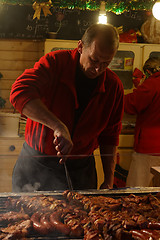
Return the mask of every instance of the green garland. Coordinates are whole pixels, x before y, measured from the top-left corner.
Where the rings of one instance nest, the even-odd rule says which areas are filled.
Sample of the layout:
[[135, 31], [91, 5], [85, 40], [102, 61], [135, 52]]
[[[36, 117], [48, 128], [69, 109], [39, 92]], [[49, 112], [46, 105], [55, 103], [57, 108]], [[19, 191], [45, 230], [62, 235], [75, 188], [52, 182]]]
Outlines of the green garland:
[[[118, 0], [106, 0], [106, 11], [111, 11], [117, 14], [120, 14], [124, 12], [124, 11], [137, 10], [143, 10], [150, 11], [156, 1], [157, 0], [137, 0], [131, 1], [126, 0], [122, 1]], [[52, 4], [51, 7], [56, 8], [66, 8], [70, 9], [91, 10], [96, 10], [100, 8], [100, 0], [92, 0], [88, 1], [80, 0], [52, 0]], [[19, 5], [32, 5], [35, 1], [38, 3], [44, 3], [49, 1], [47, 0], [0, 0], [0, 4]]]

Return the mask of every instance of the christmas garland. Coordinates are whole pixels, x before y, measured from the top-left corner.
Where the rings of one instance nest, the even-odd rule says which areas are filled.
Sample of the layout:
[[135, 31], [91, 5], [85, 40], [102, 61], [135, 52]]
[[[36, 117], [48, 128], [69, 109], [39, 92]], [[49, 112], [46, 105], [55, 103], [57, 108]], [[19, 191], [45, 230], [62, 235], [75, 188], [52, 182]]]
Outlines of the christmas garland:
[[[88, 1], [80, 0], [34, 0], [0, 0], [0, 4], [19, 5], [23, 5], [21, 6], [27, 5], [40, 4], [38, 5], [42, 8], [41, 4], [43, 4], [50, 7], [57, 8], [66, 8], [70, 9], [91, 10], [96, 10], [100, 8], [100, 0], [92, 0]], [[123, 13], [124, 11], [137, 10], [147, 10], [147, 11], [151, 10], [156, 0], [132, 0], [134, 1], [128, 0], [124, 1], [114, 0], [106, 0], [106, 11], [110, 11], [119, 14]]]

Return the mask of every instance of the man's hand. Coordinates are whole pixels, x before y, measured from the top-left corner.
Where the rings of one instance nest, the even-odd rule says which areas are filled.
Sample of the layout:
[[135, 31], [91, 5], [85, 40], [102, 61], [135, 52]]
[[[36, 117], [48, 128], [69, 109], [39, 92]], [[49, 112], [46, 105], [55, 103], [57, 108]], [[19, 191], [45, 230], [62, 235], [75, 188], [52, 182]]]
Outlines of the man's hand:
[[57, 152], [58, 157], [59, 156], [62, 156], [62, 157], [59, 162], [62, 164], [65, 160], [66, 162], [66, 157], [64, 157], [61, 155], [68, 155], [71, 151], [73, 147], [73, 142], [72, 142], [70, 134], [67, 127], [64, 124], [60, 123], [59, 124], [55, 129], [54, 132], [54, 139], [53, 143], [55, 144], [55, 148]]

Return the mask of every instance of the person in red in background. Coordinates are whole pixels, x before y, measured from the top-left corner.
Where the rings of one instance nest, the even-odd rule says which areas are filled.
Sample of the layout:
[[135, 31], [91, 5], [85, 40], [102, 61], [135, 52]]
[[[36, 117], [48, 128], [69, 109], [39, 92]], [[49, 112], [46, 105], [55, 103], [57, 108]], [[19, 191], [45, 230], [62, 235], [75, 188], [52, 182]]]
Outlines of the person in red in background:
[[20, 112], [28, 117], [25, 132], [25, 142], [19, 157], [13, 170], [12, 183], [12, 191], [18, 192], [39, 190], [43, 191], [64, 190], [68, 188], [63, 164], [58, 164], [65, 161], [73, 184], [73, 189], [97, 189], [97, 177], [93, 152], [99, 145], [102, 156], [102, 160], [105, 178], [101, 188], [112, 188], [113, 184], [116, 159], [116, 149], [119, 142], [119, 136], [121, 129], [121, 123], [123, 112], [123, 106], [124, 95], [123, 86], [117, 75], [107, 68], [117, 51], [119, 44], [119, 37], [117, 31], [112, 25], [94, 24], [87, 29], [81, 40], [78, 41], [78, 48], [71, 50], [60, 50], [51, 52], [42, 57], [35, 65], [33, 69], [28, 69], [16, 80], [11, 89], [10, 100], [14, 107]]
[[[160, 166], [160, 58], [149, 58], [145, 63], [143, 67], [144, 72], [145, 76], [145, 81], [142, 72], [141, 75], [143, 79], [142, 83], [137, 84], [137, 89], [134, 89], [132, 93], [125, 95], [124, 107], [124, 111], [129, 114], [137, 115], [136, 121], [134, 141], [134, 151], [127, 179], [126, 186], [133, 187], [140, 186], [145, 187], [153, 185], [151, 181], [153, 176], [150, 172], [150, 168], [153, 166]], [[133, 77], [137, 76], [136, 71]], [[138, 79], [140, 73], [138, 70]]]

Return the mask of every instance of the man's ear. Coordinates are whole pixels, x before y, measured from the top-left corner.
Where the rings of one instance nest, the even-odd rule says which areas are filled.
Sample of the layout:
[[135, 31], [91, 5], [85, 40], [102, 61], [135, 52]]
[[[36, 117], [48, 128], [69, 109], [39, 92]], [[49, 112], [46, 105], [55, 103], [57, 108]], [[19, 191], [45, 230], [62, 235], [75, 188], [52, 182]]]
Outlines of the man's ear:
[[81, 54], [82, 52], [83, 45], [82, 40], [79, 40], [78, 43], [78, 47], [77, 48], [79, 53]]

